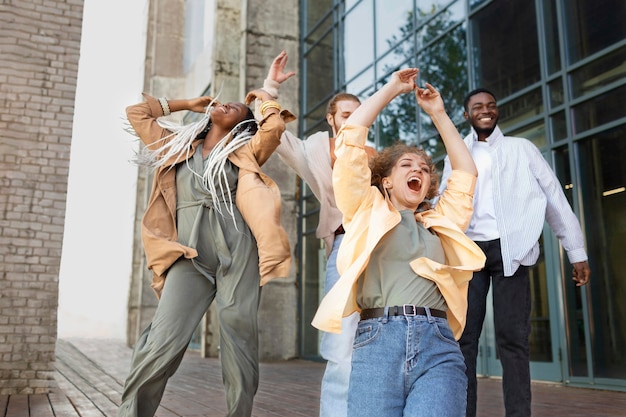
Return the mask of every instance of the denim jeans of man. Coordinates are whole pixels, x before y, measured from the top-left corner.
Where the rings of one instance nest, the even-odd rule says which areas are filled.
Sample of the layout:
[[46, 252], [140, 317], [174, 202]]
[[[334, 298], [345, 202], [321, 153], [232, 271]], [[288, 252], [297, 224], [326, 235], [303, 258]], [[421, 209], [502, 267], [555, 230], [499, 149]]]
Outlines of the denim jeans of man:
[[531, 413], [530, 361], [529, 346], [531, 301], [530, 291], [529, 268], [521, 265], [511, 277], [504, 277], [500, 240], [476, 242], [486, 255], [486, 263], [484, 269], [474, 273], [469, 285], [467, 322], [460, 343], [467, 367], [468, 386], [467, 417], [476, 417], [477, 391], [476, 365], [480, 336], [485, 316], [487, 296], [491, 282], [492, 287], [495, 336], [498, 356], [502, 365], [502, 383], [504, 404], [507, 417], [529, 417]]
[[348, 397], [348, 417], [461, 417], [465, 415], [467, 382], [463, 357], [446, 319], [431, 316], [428, 309], [427, 315], [382, 317], [360, 321], [355, 338], [352, 360], [352, 369]]
[[[347, 397], [351, 366], [352, 345], [359, 318], [358, 312], [342, 319], [342, 333], [336, 334], [323, 332], [320, 348], [320, 354], [327, 362], [321, 385], [320, 402], [320, 417], [345, 417], [347, 413]], [[327, 261], [325, 281], [325, 292], [327, 293], [337, 281], [339, 277], [336, 264], [338, 250], [344, 234], [336, 235], [332, 250]]]

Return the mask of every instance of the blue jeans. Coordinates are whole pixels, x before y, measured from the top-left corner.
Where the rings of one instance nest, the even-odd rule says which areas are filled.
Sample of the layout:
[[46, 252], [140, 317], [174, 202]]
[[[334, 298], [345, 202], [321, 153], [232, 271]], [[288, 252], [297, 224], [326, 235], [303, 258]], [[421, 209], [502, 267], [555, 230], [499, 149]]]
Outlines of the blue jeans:
[[495, 336], [498, 354], [503, 370], [502, 378], [503, 398], [507, 417], [531, 417], [531, 394], [529, 360], [530, 360], [529, 347], [531, 301], [529, 273], [529, 268], [521, 265], [512, 277], [504, 277], [500, 239], [490, 241], [476, 242], [486, 255], [486, 264], [482, 270], [474, 273], [469, 285], [467, 322], [461, 338], [459, 342], [466, 362], [468, 382], [467, 417], [476, 417], [477, 389], [476, 366], [479, 341], [486, 310], [486, 300], [490, 285], [493, 284], [493, 307]]
[[[320, 348], [320, 354], [327, 362], [321, 385], [320, 402], [320, 417], [345, 417], [347, 413], [347, 397], [351, 366], [352, 345], [359, 318], [358, 312], [342, 319], [342, 333], [336, 334], [323, 332]], [[334, 241], [332, 250], [327, 261], [325, 281], [325, 292], [327, 293], [337, 281], [339, 277], [336, 264], [338, 250], [344, 235], [337, 235]]]
[[348, 417], [465, 417], [467, 382], [463, 357], [446, 319], [431, 316], [428, 311], [428, 315], [383, 317], [359, 321], [354, 344], [348, 400]]

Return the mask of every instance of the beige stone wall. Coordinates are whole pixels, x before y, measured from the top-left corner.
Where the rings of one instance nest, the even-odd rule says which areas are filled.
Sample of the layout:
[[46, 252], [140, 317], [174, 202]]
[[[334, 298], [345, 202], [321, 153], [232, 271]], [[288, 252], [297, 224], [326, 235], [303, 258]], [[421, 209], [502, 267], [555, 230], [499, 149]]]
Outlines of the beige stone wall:
[[[261, 86], [273, 58], [284, 48], [290, 54], [289, 69], [298, 69], [298, 0], [275, 1], [257, 0], [242, 1], [224, 0], [209, 1], [205, 3], [213, 23], [211, 30], [213, 42], [205, 46], [212, 50], [202, 56], [212, 56], [209, 74], [204, 65], [184, 73], [183, 66], [185, 1], [157, 0], [151, 2], [146, 59], [145, 91], [157, 96], [188, 97], [201, 95], [203, 91], [190, 91], [190, 86], [202, 86], [214, 95], [220, 91], [220, 101], [241, 101], [249, 90]], [[294, 260], [291, 276], [264, 286], [259, 314], [260, 332], [260, 355], [262, 360], [285, 359], [296, 357], [298, 336], [296, 269]], [[150, 275], [145, 269], [139, 233], [139, 221], [145, 208], [151, 177], [142, 170], [139, 180], [134, 271], [130, 293], [128, 339], [131, 346], [152, 317], [157, 302], [149, 287]], [[274, 156], [264, 166], [265, 171], [276, 180], [283, 194], [283, 220], [294, 249], [297, 241], [296, 176]], [[219, 328], [213, 306], [209, 310], [204, 326], [202, 350], [206, 356], [217, 356], [219, 352]], [[298, 78], [289, 81], [282, 92], [281, 104], [298, 114]], [[297, 122], [288, 127], [295, 133], [297, 129]]]
[[[263, 167], [264, 171], [277, 182], [282, 194], [282, 222], [290, 239], [292, 251], [292, 271], [290, 277], [270, 282], [263, 287], [259, 313], [260, 353], [262, 360], [274, 360], [298, 357], [298, 294], [296, 278], [296, 262], [295, 251], [297, 240], [297, 188], [299, 183], [295, 174], [281, 162], [277, 155], [273, 155]], [[249, 90], [261, 86], [273, 59], [281, 50], [286, 50], [289, 58], [287, 69], [297, 71], [299, 67], [299, 12], [299, 2], [295, 0], [283, 0], [278, 7], [275, 1], [253, 0], [247, 2], [247, 8], [244, 41], [246, 77], [242, 80]], [[290, 109], [296, 116], [299, 110], [298, 83], [299, 78], [297, 74], [281, 87], [279, 101], [282, 107]], [[286, 127], [293, 133], [297, 133], [297, 120]]]
[[44, 2], [5, 1], [0, 4], [0, 24], [2, 35], [0, 46], [0, 326], [0, 395], [47, 392], [56, 385], [54, 378], [54, 355], [57, 327], [58, 282], [65, 213], [68, 172], [83, 11], [83, 0], [48, 0]]

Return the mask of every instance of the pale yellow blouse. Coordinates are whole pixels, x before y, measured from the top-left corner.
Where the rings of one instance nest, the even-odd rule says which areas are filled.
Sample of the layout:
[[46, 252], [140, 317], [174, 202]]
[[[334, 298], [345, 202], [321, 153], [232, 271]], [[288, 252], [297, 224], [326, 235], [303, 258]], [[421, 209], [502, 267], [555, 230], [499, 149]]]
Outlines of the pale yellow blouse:
[[[339, 250], [337, 264], [341, 277], [322, 301], [312, 322], [314, 327], [327, 332], [341, 333], [341, 318], [359, 310], [356, 300], [357, 281], [369, 261], [370, 255], [382, 237], [400, 222], [401, 215], [386, 197], [375, 187], [371, 186], [371, 175], [364, 147], [368, 132], [366, 126], [343, 126], [338, 135], [335, 152], [337, 158], [333, 171], [333, 183], [337, 205], [343, 214], [343, 223], [346, 233]], [[416, 220], [437, 233], [441, 240], [446, 260], [444, 265], [422, 256], [409, 263], [415, 273], [436, 283], [448, 306], [448, 320], [456, 339], [460, 338], [465, 324], [468, 284], [474, 271], [482, 269], [485, 262], [485, 256], [478, 246], [463, 233], [469, 223], [473, 211], [472, 202], [476, 176], [458, 170], [451, 173], [446, 190], [433, 209], [415, 215]]]

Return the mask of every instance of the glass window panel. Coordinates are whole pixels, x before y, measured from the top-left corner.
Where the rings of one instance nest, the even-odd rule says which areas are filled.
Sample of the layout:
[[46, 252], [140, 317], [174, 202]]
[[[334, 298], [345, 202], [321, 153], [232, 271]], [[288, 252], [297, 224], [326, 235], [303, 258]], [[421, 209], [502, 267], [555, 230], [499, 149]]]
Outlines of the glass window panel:
[[[566, 301], [565, 312], [567, 331], [567, 338], [569, 357], [569, 372], [571, 376], [588, 376], [587, 356], [585, 330], [584, 310], [582, 298], [583, 293], [581, 289], [572, 284], [570, 277], [572, 268], [567, 259], [567, 255], [562, 254], [563, 264], [561, 267], [561, 284], [563, 288]], [[572, 186], [571, 170], [569, 160], [569, 152], [567, 147], [563, 147], [555, 151], [555, 172], [560, 181], [564, 186], [564, 192], [571, 205], [575, 191]], [[594, 270], [594, 278], [597, 271]]]
[[454, 123], [460, 123], [464, 121], [463, 112], [463, 100], [469, 89], [467, 67], [466, 28], [464, 24], [457, 27], [440, 40], [419, 54], [416, 65], [420, 68], [419, 80], [421, 85], [427, 82], [434, 86], [441, 93], [447, 111]]
[[333, 0], [311, 0], [304, 2], [306, 5], [305, 12], [306, 14], [303, 22], [305, 26], [301, 29], [306, 33], [310, 32], [316, 26], [317, 26], [322, 19], [326, 19], [328, 18], [327, 14], [331, 14], [332, 10]]
[[470, 7], [472, 10], [486, 2], [490, 0], [470, 0], [469, 3]]
[[568, 58], [570, 63], [574, 63], [618, 42], [626, 39], [626, 2], [622, 0], [569, 0], [563, 2], [566, 25]]
[[448, 15], [452, 17], [452, 22], [457, 22], [465, 18], [465, 0], [459, 0], [450, 4], [450, 0], [421, 0], [416, 2], [417, 4], [417, 21], [418, 25], [422, 24], [424, 21], [429, 19], [439, 11], [445, 7], [452, 12]]
[[476, 85], [492, 90], [501, 96], [505, 97], [538, 81], [540, 77], [538, 38], [536, 27], [535, 3], [524, 0], [495, 1], [476, 14], [472, 20], [473, 47]]
[[436, 136], [430, 137], [424, 140], [424, 138], [419, 144], [426, 152], [429, 155], [434, 159], [438, 159], [446, 157], [446, 150], [443, 143], [441, 137], [437, 134]]
[[307, 33], [305, 37], [305, 44], [307, 48], [316, 45], [314, 44], [330, 32], [333, 27], [333, 18], [332, 14], [327, 14], [323, 20], [316, 25], [310, 27], [311, 32]]
[[615, 120], [625, 116], [626, 100], [626, 86], [622, 86], [607, 93], [582, 103], [573, 108], [574, 126], [574, 133], [579, 133]]
[[[360, 1], [361, 0], [345, 0], [345, 9], [347, 10], [351, 9], [354, 5]], [[316, 0], [311, 0], [312, 3], [315, 3]]]
[[376, 62], [376, 68], [378, 76], [384, 76], [402, 68], [415, 66], [414, 43], [413, 38], [410, 38], [410, 40], [398, 45], [399, 46]]
[[[417, 136], [416, 115], [416, 99], [414, 94], [402, 94], [389, 103], [381, 112], [377, 120], [377, 144], [382, 147], [388, 146], [398, 140], [401, 140], [412, 144], [416, 144], [418, 140]], [[378, 88], [389, 81], [389, 75], [380, 81]]]
[[[419, 29], [417, 34], [418, 42], [418, 49], [421, 49], [427, 46], [432, 42], [436, 41], [440, 37], [444, 35], [454, 26], [460, 21], [464, 20], [463, 13], [459, 13], [459, 9], [463, 4], [457, 3], [438, 14], [431, 20]], [[424, 15], [429, 17], [435, 14], [434, 11]]]
[[505, 131], [507, 135], [525, 138], [529, 140], [534, 143], [537, 147], [541, 148], [547, 144], [546, 135], [545, 125], [542, 119], [539, 121], [534, 123], [512, 131], [508, 132]]
[[573, 99], [601, 88], [612, 83], [626, 78], [626, 46], [606, 56], [600, 58], [572, 72], [570, 75], [571, 95]]
[[565, 116], [565, 112], [560, 112], [550, 117], [552, 138], [553, 142], [567, 138], [567, 128]]
[[[600, 378], [626, 378], [626, 323], [626, 269], [626, 259], [623, 255], [623, 250], [626, 246], [626, 166], [623, 162], [626, 158], [626, 125], [615, 128], [598, 134], [579, 144], [581, 188], [587, 249], [593, 276], [583, 292], [591, 304], [589, 310], [592, 311], [590, 342], [592, 347], [594, 376]], [[585, 353], [577, 339], [571, 339], [571, 366], [574, 370], [574, 375], [584, 374], [584, 370], [580, 371], [585, 361]], [[580, 291], [573, 286], [566, 276], [568, 311], [575, 302], [571, 296], [580, 296]], [[569, 324], [570, 333], [577, 333], [571, 328], [580, 324], [575, 322]], [[580, 309], [573, 312], [583, 317]], [[566, 265], [565, 272], [571, 271]]]
[[[316, 328], [312, 327], [310, 324], [317, 310], [322, 293], [320, 290], [320, 266], [318, 260], [320, 253], [320, 240], [312, 233], [302, 235], [303, 258], [307, 262], [303, 262], [301, 274], [302, 308], [302, 318], [301, 322], [304, 327], [301, 332], [302, 336], [302, 356], [319, 356], [319, 333]], [[317, 220], [311, 219], [310, 222], [313, 223]]]
[[515, 126], [524, 123], [526, 120], [534, 118], [542, 114], [544, 109], [543, 100], [540, 87], [534, 90], [504, 104], [498, 104], [499, 116], [499, 125], [503, 131], [510, 130], [509, 127]]
[[335, 45], [334, 45], [332, 33], [329, 33], [306, 54], [303, 59], [303, 72], [305, 80], [305, 102], [304, 104], [305, 112], [325, 101], [334, 92], [334, 81], [332, 76], [334, 67], [333, 53]]
[[548, 73], [551, 74], [561, 69], [561, 65], [559, 39], [557, 10], [556, 7], [555, 0], [548, 0], [543, 2], [544, 8], [545, 37], [546, 49], [546, 54]]
[[345, 91], [356, 95], [361, 96], [365, 90], [372, 88], [374, 84], [374, 71], [373, 67], [371, 67], [354, 79], [349, 82], [346, 87]]
[[377, 55], [381, 56], [389, 49], [394, 47], [399, 42], [403, 42], [406, 37], [411, 35], [414, 31], [413, 16], [413, 0], [396, 0], [392, 1], [384, 0], [376, 0], [376, 39]]
[[325, 119], [325, 115], [326, 109], [324, 106], [319, 106], [312, 112], [307, 115], [302, 122], [304, 131], [306, 136], [318, 131], [323, 131], [328, 130], [330, 134], [330, 128], [327, 123]]
[[543, 247], [543, 236], [539, 240], [540, 248], [540, 256], [535, 264], [529, 268], [529, 274], [531, 297], [532, 302], [531, 307], [530, 323], [531, 327], [529, 340], [530, 360], [534, 362], [552, 362], [552, 350], [551, 327], [549, 309], [549, 297], [547, 285], [548, 280], [546, 268], [546, 262]]
[[561, 78], [557, 78], [556, 80], [551, 81], [548, 85], [549, 92], [550, 108], [558, 107], [563, 104], [565, 99], [564, 95], [564, 91], [563, 84]]
[[360, 3], [346, 15], [344, 23], [343, 58], [343, 66], [345, 73], [345, 79], [348, 80], [352, 78], [374, 61], [373, 9], [372, 0], [365, 0]]

